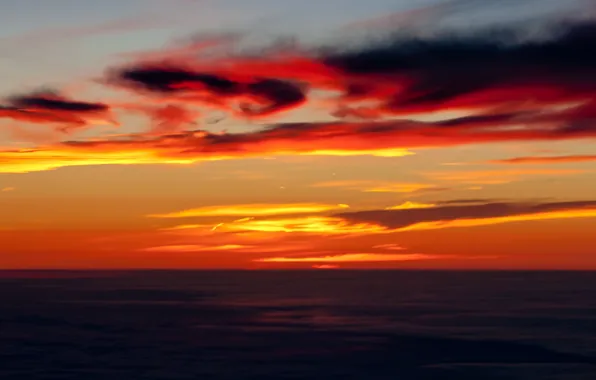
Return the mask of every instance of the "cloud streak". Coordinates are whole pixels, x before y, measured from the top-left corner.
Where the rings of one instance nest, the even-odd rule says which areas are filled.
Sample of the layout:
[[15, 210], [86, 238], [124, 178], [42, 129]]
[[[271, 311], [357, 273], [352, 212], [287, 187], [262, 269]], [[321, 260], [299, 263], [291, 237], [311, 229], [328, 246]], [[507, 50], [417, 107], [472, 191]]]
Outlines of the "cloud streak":
[[584, 173], [585, 171], [577, 169], [514, 169], [510, 170], [495, 170], [473, 171], [448, 171], [425, 174], [435, 180], [468, 184], [490, 185], [491, 184], [504, 184], [513, 182], [522, 179], [534, 177], [571, 175]]
[[[592, 80], [596, 54], [584, 47], [596, 42], [596, 25], [586, 23], [560, 24], [555, 33], [539, 40], [526, 39], [521, 30], [485, 31], [427, 38], [408, 36], [395, 36], [384, 41], [341, 51], [324, 50], [310, 54], [298, 52], [290, 56], [265, 55], [261, 57], [229, 57], [200, 61], [148, 63], [144, 62], [115, 71], [112, 80], [122, 86], [147, 91], [160, 96], [178, 96], [189, 101], [222, 105], [231, 110], [229, 100], [255, 101], [263, 104], [261, 109], [250, 113], [263, 116], [299, 107], [314, 89], [339, 91], [341, 103], [348, 111], [351, 104], [364, 100], [377, 102], [374, 110], [378, 116], [403, 115], [447, 109], [473, 109], [485, 111], [497, 107], [506, 107], [518, 114], [541, 107], [564, 103], [589, 102], [593, 113], [594, 84]], [[574, 115], [566, 114], [569, 120], [583, 118], [584, 110]], [[528, 99], [533, 99], [533, 105], [524, 105]]]
[[305, 203], [291, 203], [289, 204], [246, 204], [223, 206], [210, 206], [185, 210], [178, 212], [163, 214], [150, 215], [150, 217], [159, 218], [178, 218], [201, 217], [228, 216], [235, 216], [250, 217], [280, 215], [305, 214], [310, 214], [349, 208], [349, 206], [344, 204], [327, 204]]
[[13, 97], [9, 99], [6, 105], [0, 107], [0, 118], [6, 118], [22, 122], [38, 124], [46, 124], [53, 125], [64, 132], [67, 132], [73, 129], [94, 125], [110, 125], [114, 126], [118, 125], [111, 113], [109, 105], [101, 103], [96, 103], [73, 100], [52, 92], [39, 92], [31, 94]]
[[596, 155], [566, 155], [562, 156], [536, 156], [516, 157], [512, 158], [495, 160], [489, 161], [489, 163], [496, 164], [560, 164], [575, 163], [596, 162]]
[[312, 187], [319, 188], [340, 188], [365, 192], [378, 193], [420, 193], [440, 191], [446, 190], [446, 188], [438, 187], [432, 184], [420, 183], [397, 182], [385, 181], [347, 180], [349, 181], [331, 181], [316, 183], [312, 185]]
[[257, 259], [253, 261], [268, 263], [348, 263], [371, 262], [393, 262], [408, 261], [427, 260], [441, 258], [441, 256], [414, 253], [410, 254], [387, 254], [365, 253], [351, 253], [347, 254], [343, 254], [315, 257], [277, 257]]
[[[382, 210], [374, 210], [352, 211], [322, 215], [289, 216], [285, 215], [265, 215], [261, 217], [250, 217], [212, 225], [204, 224], [179, 226], [168, 230], [196, 231], [205, 233], [232, 234], [256, 233], [271, 236], [278, 233], [303, 235], [335, 237], [385, 234], [415, 230], [425, 230], [460, 227], [470, 227], [527, 221], [584, 218], [596, 218], [596, 201], [540, 202], [495, 202], [478, 200], [474, 202], [465, 200], [459, 202], [428, 204], [407, 203], [394, 207], [388, 207]], [[393, 250], [400, 250], [399, 246], [391, 244], [378, 246], [374, 248]]]
[[432, 229], [458, 227], [468, 227], [522, 221], [577, 218], [591, 218], [596, 217], [596, 201], [571, 201], [569, 202], [560, 202], [542, 203], [530, 202], [526, 203], [502, 202], [454, 205], [431, 207], [366, 211], [341, 213], [333, 216], [355, 223], [366, 223], [383, 227], [393, 231], [404, 231], [418, 229]]

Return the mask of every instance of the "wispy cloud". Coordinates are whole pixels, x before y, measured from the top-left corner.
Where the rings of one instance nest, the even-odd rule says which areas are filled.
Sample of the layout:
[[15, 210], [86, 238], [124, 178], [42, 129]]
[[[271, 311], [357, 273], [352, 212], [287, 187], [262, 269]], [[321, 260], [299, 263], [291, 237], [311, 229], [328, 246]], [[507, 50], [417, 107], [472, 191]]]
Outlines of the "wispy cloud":
[[565, 155], [561, 156], [533, 156], [517, 157], [505, 159], [493, 160], [489, 161], [489, 163], [498, 164], [560, 164], [573, 163], [596, 162], [596, 155]]
[[477, 185], [504, 184], [532, 177], [549, 176], [574, 175], [584, 173], [584, 170], [574, 169], [512, 169], [508, 170], [494, 170], [472, 171], [449, 171], [430, 173], [425, 174], [434, 180], [450, 182], [451, 183], [460, 183]]
[[239, 250], [244, 248], [248, 248], [249, 246], [231, 244], [227, 245], [218, 245], [214, 246], [204, 245], [172, 245], [149, 247], [141, 249], [141, 251], [150, 252], [205, 252], [228, 251], [232, 251]]
[[366, 262], [395, 262], [404, 261], [427, 260], [441, 258], [441, 256], [422, 254], [388, 254], [366, 253], [350, 253], [348, 254], [343, 254], [315, 257], [277, 257], [257, 259], [254, 261], [269, 263], [333, 263]]
[[310, 214], [348, 208], [350, 206], [343, 204], [327, 204], [305, 203], [290, 203], [288, 204], [245, 204], [222, 206], [210, 206], [185, 210], [177, 212], [162, 214], [150, 215], [150, 217], [159, 218], [177, 218], [200, 217], [227, 216], [238, 216], [249, 217], [279, 215], [304, 214]]
[[268, 219], [244, 219], [233, 222], [225, 223], [220, 223], [211, 229], [223, 232], [232, 232], [239, 233], [243, 232], [288, 233], [295, 233], [321, 235], [349, 235], [368, 234], [384, 232], [385, 228], [373, 223], [354, 223], [337, 217], [325, 216], [316, 216], [311, 215], [301, 217]]
[[511, 202], [487, 203], [448, 205], [429, 208], [415, 208], [392, 210], [378, 210], [349, 212], [333, 215], [337, 217], [355, 223], [365, 223], [382, 227], [386, 230], [395, 232], [402, 231], [459, 227], [470, 227], [505, 223], [527, 221], [579, 218], [596, 218], [596, 201], [576, 201], [574, 202], [552, 202], [548, 203], [534, 202], [521, 203]]
[[5, 105], [0, 105], [0, 118], [6, 118], [21, 122], [52, 125], [66, 132], [73, 129], [91, 125], [108, 125], [117, 126], [118, 124], [110, 110], [109, 104], [96, 103], [80, 101], [69, 99], [56, 93], [47, 91], [39, 92], [10, 98]]
[[343, 188], [351, 190], [355, 190], [365, 192], [372, 192], [403, 193], [429, 192], [446, 190], [446, 188], [439, 187], [431, 184], [383, 181], [350, 180], [346, 181], [331, 181], [316, 183], [312, 185], [312, 187], [321, 188]]
[[[424, 204], [422, 205], [410, 204], [405, 207], [391, 207], [381, 210], [368, 210], [336, 213], [329, 215], [311, 215], [288, 217], [277, 217], [273, 214], [268, 216], [244, 218], [229, 222], [223, 222], [213, 225], [188, 225], [168, 229], [174, 231], [199, 231], [234, 236], [235, 234], [256, 233], [272, 236], [280, 233], [287, 237], [289, 233], [299, 236], [330, 237], [355, 236], [392, 233], [405, 231], [480, 226], [516, 222], [558, 219], [589, 218], [596, 218], [596, 201], [542, 202], [538, 201], [518, 202], [479, 202], [473, 202]], [[374, 249], [399, 250], [400, 245], [379, 245]]]

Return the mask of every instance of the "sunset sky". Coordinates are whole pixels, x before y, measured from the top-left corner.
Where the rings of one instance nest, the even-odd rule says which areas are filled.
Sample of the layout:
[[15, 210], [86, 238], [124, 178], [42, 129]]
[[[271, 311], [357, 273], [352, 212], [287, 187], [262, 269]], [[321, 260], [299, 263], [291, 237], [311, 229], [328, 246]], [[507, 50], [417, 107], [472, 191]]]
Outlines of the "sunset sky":
[[596, 269], [596, 148], [596, 8], [590, 0], [448, 0], [108, 0], [87, 3], [76, 0], [1, 0], [0, 45], [0, 268], [232, 268], [255, 269], [297, 268], [568, 269]]

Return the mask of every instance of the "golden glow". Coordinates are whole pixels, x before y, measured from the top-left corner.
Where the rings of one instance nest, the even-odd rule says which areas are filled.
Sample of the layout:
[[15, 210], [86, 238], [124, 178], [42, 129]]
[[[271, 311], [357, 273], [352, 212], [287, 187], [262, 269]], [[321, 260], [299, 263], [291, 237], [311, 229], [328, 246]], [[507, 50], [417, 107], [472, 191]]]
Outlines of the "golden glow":
[[326, 182], [317, 183], [311, 186], [313, 187], [320, 188], [342, 188], [367, 192], [405, 193], [412, 193], [425, 190], [436, 189], [435, 185], [420, 183], [407, 183], [383, 181], [328, 181]]
[[180, 152], [190, 148], [173, 144], [169, 147], [166, 139], [161, 142], [162, 146], [151, 147], [148, 141], [145, 147], [140, 141], [137, 145], [123, 146], [119, 149], [114, 146], [99, 148], [78, 146], [74, 147], [64, 146], [51, 147], [47, 149], [26, 149], [11, 151], [0, 151], [0, 173], [24, 173], [51, 170], [72, 166], [165, 164], [184, 165], [202, 162], [282, 155], [337, 156], [356, 156], [369, 155], [381, 157], [399, 157], [414, 154], [406, 150], [398, 148], [367, 150], [341, 150], [319, 149], [315, 148], [300, 150], [278, 150], [235, 153], [196, 153], [192, 155], [185, 155]]
[[437, 187], [428, 184], [414, 183], [396, 183], [392, 184], [390, 183], [388, 184], [380, 185], [367, 188], [363, 189], [364, 192], [376, 192], [383, 193], [381, 192], [392, 193], [412, 193], [425, 190], [429, 190]]
[[93, 151], [46, 150], [21, 150], [19, 151], [8, 151], [0, 152], [0, 173], [24, 173], [40, 171], [52, 170], [64, 167], [75, 166], [106, 165], [171, 164], [175, 164], [179, 165], [196, 163], [200, 160], [196, 158], [174, 157], [165, 157], [161, 156], [156, 152], [151, 150]]
[[534, 221], [558, 219], [583, 218], [591, 218], [596, 217], [596, 209], [556, 211], [550, 212], [499, 217], [476, 219], [465, 219], [425, 222], [418, 223], [398, 229], [398, 231], [423, 230], [439, 229], [459, 227], [471, 227], [523, 221]]
[[244, 222], [234, 223], [227, 223], [220, 227], [223, 231], [230, 231], [234, 232], [245, 231], [267, 232], [271, 233], [282, 232], [290, 232], [309, 233], [326, 235], [339, 234], [366, 234], [382, 232], [387, 229], [378, 225], [367, 223], [351, 223], [341, 218], [322, 216], [310, 216], [306, 217], [264, 220], [252, 220]]
[[348, 150], [333, 150], [329, 149], [321, 150], [314, 150], [310, 152], [292, 153], [293, 152], [281, 153], [276, 153], [279, 154], [290, 155], [294, 154], [301, 155], [309, 155], [314, 156], [318, 155], [325, 156], [338, 156], [343, 157], [368, 155], [378, 157], [401, 157], [406, 156], [413, 155], [416, 154], [406, 149], [398, 148], [391, 148], [387, 149], [382, 149], [358, 150], [354, 151]]
[[414, 209], [418, 209], [431, 208], [436, 207], [436, 204], [429, 204], [413, 202], [408, 201], [399, 205], [388, 207], [387, 206], [386, 210], [401, 210]]
[[344, 254], [316, 257], [278, 257], [258, 259], [254, 261], [260, 262], [273, 263], [300, 263], [304, 262], [309, 263], [324, 263], [329, 262], [333, 263], [340, 262], [397, 262], [402, 261], [425, 260], [441, 258], [440, 256], [421, 254], [387, 254], [365, 253], [350, 253], [348, 254]]
[[379, 245], [373, 246], [373, 249], [395, 250], [405, 250], [405, 248], [397, 244], [381, 244], [383, 245]]
[[[585, 209], [558, 211], [500, 217], [476, 218], [449, 220], [438, 220], [426, 222], [421, 222], [398, 228], [392, 229], [380, 224], [369, 222], [354, 222], [340, 217], [322, 216], [307, 216], [291, 218], [267, 219], [244, 218], [228, 223], [219, 223], [215, 225], [184, 225], [172, 227], [166, 230], [210, 231], [214, 233], [218, 232], [225, 233], [260, 233], [266, 235], [280, 233], [302, 233], [318, 235], [349, 235], [353, 236], [419, 230], [443, 229], [448, 228], [481, 226], [513, 222], [555, 219], [581, 218], [596, 217], [596, 208], [592, 209]], [[396, 244], [373, 245], [373, 249], [394, 250], [401, 250], [405, 249]], [[394, 210], [403, 210], [420, 208], [419, 204], [413, 203]], [[423, 204], [423, 208], [429, 208], [433, 206]]]
[[152, 247], [141, 249], [141, 251], [150, 252], [191, 252], [214, 251], [226, 251], [237, 250], [250, 247], [251, 246], [238, 245], [231, 244], [227, 245], [212, 246], [204, 245], [178, 245], [160, 246]]
[[[191, 209], [167, 214], [149, 215], [149, 217], [160, 218], [176, 218], [199, 217], [228, 216], [270, 216], [275, 215], [308, 214], [348, 208], [350, 206], [343, 204], [337, 204], [333, 205], [329, 204], [303, 203], [296, 203], [294, 204], [248, 204], [224, 206], [213, 206]], [[251, 218], [243, 218], [236, 221], [240, 223], [249, 221]]]

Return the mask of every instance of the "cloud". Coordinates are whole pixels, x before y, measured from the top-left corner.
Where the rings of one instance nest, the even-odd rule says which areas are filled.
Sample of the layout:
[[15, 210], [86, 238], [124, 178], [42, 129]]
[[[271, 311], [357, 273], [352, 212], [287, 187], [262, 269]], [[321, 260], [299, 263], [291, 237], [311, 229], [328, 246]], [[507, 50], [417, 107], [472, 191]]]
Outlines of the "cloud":
[[[325, 64], [338, 70], [346, 77], [354, 78], [346, 89], [347, 98], [378, 100], [380, 109], [389, 114], [404, 114], [416, 112], [426, 112], [444, 109], [486, 109], [490, 107], [505, 106], [511, 110], [530, 110], [548, 105], [572, 102], [593, 101], [595, 84], [592, 80], [584, 81], [587, 76], [592, 76], [596, 55], [593, 51], [581, 47], [596, 41], [596, 26], [590, 23], [560, 24], [549, 36], [543, 35], [541, 40], [534, 40], [524, 35], [524, 30], [478, 31], [469, 34], [449, 35], [444, 34], [434, 38], [398, 37], [372, 46], [329, 55], [324, 58]], [[387, 91], [387, 77], [392, 78], [394, 91]], [[532, 98], [533, 104], [525, 106], [521, 103]]]
[[6, 105], [0, 107], [0, 118], [8, 118], [16, 121], [39, 124], [49, 124], [54, 125], [65, 132], [71, 129], [92, 125], [118, 125], [111, 114], [109, 105], [101, 103], [95, 103], [73, 100], [52, 92], [39, 92], [21, 96], [16, 96], [9, 99]]
[[500, 199], [475, 198], [469, 198], [467, 199], [455, 199], [439, 201], [435, 202], [436, 205], [442, 205], [440, 206], [449, 205], [481, 204], [484, 203], [496, 203], [504, 201]]
[[436, 204], [427, 203], [423, 203], [413, 202], [408, 201], [401, 204], [384, 208], [387, 210], [399, 210], [416, 209], [431, 208], [436, 207]]
[[349, 180], [345, 181], [327, 181], [313, 184], [312, 187], [319, 188], [344, 188], [350, 190], [356, 190], [364, 192], [373, 192], [402, 193], [406, 193], [429, 192], [446, 190], [446, 188], [441, 188], [431, 184], [419, 183], [412, 183], [366, 180]]
[[537, 156], [517, 157], [505, 159], [495, 160], [489, 161], [489, 163], [498, 164], [558, 164], [573, 163], [592, 162], [596, 161], [596, 155], [566, 155], [564, 156]]
[[384, 157], [397, 157], [412, 154], [403, 148], [376, 148], [370, 144], [363, 146], [342, 146], [341, 141], [331, 140], [331, 136], [325, 136], [293, 140], [288, 126], [288, 131], [280, 131], [275, 128], [263, 131], [240, 134], [216, 134], [203, 131], [188, 132], [157, 137], [132, 136], [109, 140], [81, 141], [72, 141], [40, 148], [20, 150], [0, 151], [0, 172], [19, 173], [48, 170], [70, 166], [141, 164], [189, 164], [206, 161], [234, 159], [272, 155], [314, 155], [347, 156], [370, 155]]
[[253, 261], [259, 262], [272, 263], [328, 263], [381, 262], [395, 262], [404, 261], [427, 260], [431, 259], [444, 258], [444, 256], [440, 256], [414, 253], [410, 254], [388, 254], [366, 253], [350, 253], [348, 254], [343, 254], [315, 257], [277, 257], [257, 259]]
[[[294, 233], [324, 235], [348, 235], [369, 234], [385, 232], [386, 228], [373, 223], [355, 223], [338, 217], [309, 215], [300, 217], [269, 219], [258, 219], [254, 218], [237, 220], [237, 221], [226, 223], [220, 223], [215, 226], [210, 228], [211, 230], [226, 233], [260, 232], [267, 233]], [[200, 228], [207, 228], [210, 226], [197, 226]]]
[[540, 203], [536, 202], [519, 203], [511, 202], [467, 204], [441, 206], [432, 208], [416, 208], [392, 210], [376, 210], [340, 213], [333, 216], [353, 223], [374, 225], [393, 231], [404, 231], [418, 229], [430, 229], [460, 227], [468, 227], [522, 221], [575, 218], [596, 217], [596, 201], [570, 201], [564, 202]]
[[[343, 48], [312, 50], [296, 48], [282, 55], [277, 48], [244, 55], [188, 55], [159, 59], [144, 59], [109, 71], [109, 83], [142, 94], [148, 94], [165, 100], [185, 102], [222, 109], [236, 116], [270, 116], [305, 106], [308, 99], [317, 99], [317, 91], [333, 91], [340, 94], [332, 104], [331, 114], [341, 117], [348, 116], [369, 119], [410, 115], [414, 113], [449, 110], [473, 111], [476, 125], [528, 121], [566, 123], [572, 129], [583, 129], [586, 122], [595, 112], [594, 68], [596, 63], [596, 54], [584, 47], [596, 44], [596, 24], [588, 22], [561, 23], [536, 39], [518, 26], [503, 30], [475, 30], [458, 33], [442, 33], [430, 37], [396, 34], [379, 41]], [[547, 116], [538, 111], [571, 104], [582, 105], [574, 110]], [[225, 38], [206, 39], [209, 43], [199, 43], [199, 51], [213, 45], [219, 46]], [[186, 46], [172, 48], [184, 51]], [[458, 128], [457, 123], [446, 127]], [[188, 48], [198, 45], [193, 41]]]
[[16, 188], [14, 187], [2, 187], [4, 188], [0, 188], [0, 191], [3, 192], [11, 192], [16, 190]]
[[249, 246], [230, 244], [228, 245], [219, 245], [215, 246], [203, 245], [175, 245], [159, 246], [144, 248], [140, 251], [151, 252], [201, 252], [208, 251], [206, 252], [223, 251], [232, 251], [246, 248]]
[[374, 249], [393, 250], [397, 250], [401, 251], [407, 249], [397, 244], [381, 244], [383, 245], [379, 245], [373, 246]]
[[[274, 49], [250, 55], [214, 55], [194, 54], [161, 59], [137, 58], [125, 65], [108, 69], [108, 84], [127, 89], [138, 96], [129, 105], [84, 103], [45, 93], [16, 98], [0, 109], [0, 116], [22, 121], [55, 125], [65, 129], [101, 123], [116, 124], [109, 111], [114, 108], [149, 114], [155, 124], [149, 133], [141, 133], [128, 139], [65, 142], [25, 151], [0, 151], [1, 172], [25, 172], [71, 166], [105, 164], [188, 164], [203, 161], [273, 155], [316, 155], [397, 157], [412, 154], [409, 150], [485, 143], [592, 139], [596, 137], [596, 53], [584, 47], [596, 45], [596, 24], [589, 22], [559, 24], [549, 33], [536, 33], [540, 39], [515, 28], [498, 33], [473, 31], [451, 34], [440, 33], [429, 37], [396, 35], [381, 41], [344, 48], [310, 50], [297, 48], [283, 54]], [[270, 124], [258, 130], [243, 133], [186, 131], [187, 127], [199, 124], [206, 115], [203, 108], [214, 108], [243, 119], [283, 114], [291, 110], [308, 110], [313, 101], [333, 114], [340, 109], [350, 115], [352, 109], [368, 116], [354, 123], [348, 121]], [[420, 120], [414, 114], [458, 112], [457, 116]], [[394, 191], [388, 187], [377, 191]]]
[[519, 169], [515, 170], [497, 170], [475, 171], [450, 171], [425, 174], [435, 180], [454, 182], [469, 184], [479, 184], [483, 185], [494, 184], [503, 184], [513, 182], [527, 177], [542, 176], [552, 176], [571, 175], [584, 173], [586, 171], [573, 169]]
[[143, 91], [175, 100], [205, 105], [246, 116], [268, 116], [301, 106], [307, 101], [301, 85], [287, 81], [274, 78], [261, 78], [248, 76], [242, 79], [234, 78], [210, 72], [201, 72], [180, 66], [151, 64], [146, 66], [132, 67], [121, 71], [115, 74], [111, 81], [134, 90]]
[[[41, 147], [33, 151], [31, 156], [39, 156], [38, 160], [34, 160], [25, 153], [0, 152], [0, 160], [7, 162], [8, 166], [26, 166], [22, 170], [45, 170], [64, 166], [97, 164], [101, 162], [88, 163], [88, 157], [102, 153], [104, 164], [136, 163], [132, 160], [125, 162], [111, 156], [128, 156], [143, 157], [139, 163], [182, 163], [272, 155], [334, 155], [338, 156], [369, 155], [383, 157], [397, 157], [412, 154], [406, 149], [452, 146], [479, 143], [534, 140], [547, 140], [596, 137], [596, 128], [589, 127], [571, 130], [566, 127], [561, 128], [541, 125], [527, 125], [522, 128], [506, 128], [500, 123], [477, 128], [477, 118], [465, 117], [448, 121], [430, 122], [396, 121], [361, 123], [333, 122], [329, 123], [294, 123], [278, 124], [254, 132], [236, 133], [211, 133], [204, 131], [192, 131], [152, 138], [141, 135], [128, 139], [80, 142], [66, 142], [55, 146]], [[54, 159], [63, 155], [68, 156], [68, 160]], [[445, 124], [457, 124], [456, 129]], [[37, 162], [41, 168], [36, 169]]]
[[[434, 206], [390, 208], [379, 210], [368, 210], [336, 213], [328, 215], [311, 215], [288, 217], [278, 217], [274, 214], [268, 216], [243, 218], [234, 221], [210, 224], [185, 225], [168, 228], [169, 231], [178, 231], [205, 236], [216, 234], [225, 234], [229, 236], [240, 236], [239, 234], [254, 233], [259, 234], [257, 240], [264, 236], [269, 238], [283, 232], [281, 236], [288, 237], [292, 234], [303, 239], [304, 235], [338, 237], [393, 233], [406, 231], [461, 227], [471, 227], [514, 222], [578, 218], [596, 218], [596, 201], [542, 202], [527, 202], [467, 202], [443, 204], [438, 203]], [[389, 250], [399, 250], [399, 245], [381, 245], [374, 248]]]
[[327, 204], [305, 203], [292, 203], [288, 204], [244, 204], [224, 206], [210, 206], [163, 214], [150, 215], [150, 217], [159, 218], [177, 218], [200, 217], [227, 216], [238, 216], [249, 217], [277, 215], [308, 214], [318, 213], [328, 211], [347, 208], [350, 206], [343, 204]]

